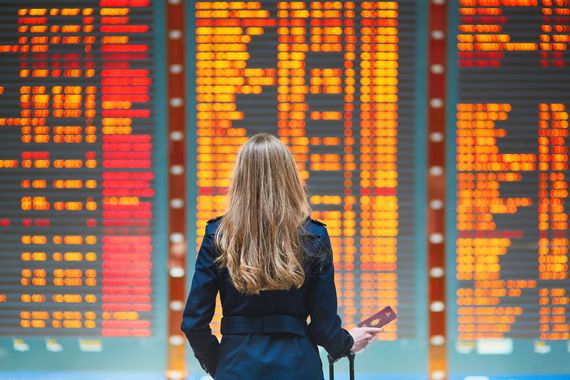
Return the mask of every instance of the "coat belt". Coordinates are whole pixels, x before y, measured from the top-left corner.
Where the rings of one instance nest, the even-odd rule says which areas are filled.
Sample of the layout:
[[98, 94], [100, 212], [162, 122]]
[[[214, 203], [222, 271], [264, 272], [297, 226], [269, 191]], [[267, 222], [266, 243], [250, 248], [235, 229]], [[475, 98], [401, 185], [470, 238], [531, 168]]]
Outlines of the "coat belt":
[[304, 336], [306, 329], [306, 320], [301, 318], [287, 315], [268, 315], [264, 316], [227, 316], [222, 318], [221, 323], [221, 334], [253, 334], [276, 333], [289, 333]]

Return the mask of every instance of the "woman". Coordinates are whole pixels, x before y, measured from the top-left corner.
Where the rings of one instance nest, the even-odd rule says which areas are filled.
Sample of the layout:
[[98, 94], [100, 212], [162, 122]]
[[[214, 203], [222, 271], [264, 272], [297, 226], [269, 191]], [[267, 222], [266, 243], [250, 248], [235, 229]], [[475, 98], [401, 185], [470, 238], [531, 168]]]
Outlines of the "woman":
[[[309, 217], [310, 208], [304, 186], [290, 151], [278, 138], [261, 132], [250, 138], [239, 151], [234, 168], [226, 214], [208, 221], [197, 259], [192, 285], [183, 315], [182, 329], [203, 369], [218, 380], [261, 379], [311, 380], [324, 378], [317, 345], [321, 345], [335, 359], [364, 348], [382, 329], [372, 328], [354, 328], [350, 333], [343, 329], [338, 315], [331, 244], [325, 224]], [[209, 325], [214, 313], [216, 296], [219, 290], [223, 312], [221, 327], [222, 339], [220, 343], [212, 333]]]

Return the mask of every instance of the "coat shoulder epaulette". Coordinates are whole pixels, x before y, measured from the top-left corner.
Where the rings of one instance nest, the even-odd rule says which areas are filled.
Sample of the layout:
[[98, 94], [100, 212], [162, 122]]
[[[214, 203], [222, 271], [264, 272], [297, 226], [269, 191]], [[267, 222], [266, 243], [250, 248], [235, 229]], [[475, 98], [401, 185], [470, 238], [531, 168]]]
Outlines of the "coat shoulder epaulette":
[[211, 223], [215, 222], [220, 219], [222, 218], [222, 216], [218, 216], [218, 217], [213, 218], [207, 221], [207, 223]]
[[326, 224], [321, 221], [314, 219], [312, 219], [312, 223], [313, 222], [317, 224], [322, 226], [326, 226]]

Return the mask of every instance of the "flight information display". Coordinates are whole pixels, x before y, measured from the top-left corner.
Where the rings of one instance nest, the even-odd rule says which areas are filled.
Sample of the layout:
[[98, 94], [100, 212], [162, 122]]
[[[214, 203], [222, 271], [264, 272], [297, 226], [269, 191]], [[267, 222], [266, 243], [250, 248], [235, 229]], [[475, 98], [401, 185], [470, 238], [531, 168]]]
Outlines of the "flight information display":
[[[418, 339], [417, 315], [424, 315], [416, 293], [418, 254], [416, 244], [418, 205], [416, 164], [423, 168], [423, 158], [417, 150], [416, 111], [416, 38], [418, 15], [416, 1], [196, 1], [190, 23], [195, 25], [193, 60], [195, 65], [195, 82], [190, 84], [196, 103], [195, 119], [196, 167], [196, 248], [200, 244], [206, 220], [223, 214], [232, 169], [238, 149], [252, 135], [258, 132], [268, 132], [276, 135], [289, 146], [308, 185], [314, 218], [326, 223], [333, 247], [340, 315], [347, 326], [353, 325], [377, 311], [381, 306], [390, 305], [399, 313], [398, 321], [386, 327], [386, 332], [379, 339], [389, 341]], [[222, 311], [218, 309], [213, 327], [217, 328]]]
[[[163, 223], [159, 222], [158, 197], [165, 192], [164, 181], [158, 182], [159, 171], [157, 137], [164, 129], [164, 118], [157, 118], [156, 96], [162, 89], [157, 84], [157, 34], [154, 20], [161, 8], [149, 0], [43, 1], [3, 2], [0, 13], [0, 173], [2, 179], [0, 217], [0, 338], [6, 337], [2, 360], [5, 365], [5, 351], [37, 354], [43, 352], [102, 352], [112, 348], [112, 338], [131, 338], [121, 341], [122, 348], [140, 349], [140, 338], [156, 339], [156, 329], [164, 336], [164, 327], [156, 324], [164, 319], [164, 307], [156, 307], [156, 287], [164, 281], [154, 277], [156, 266], [164, 267], [165, 248], [156, 249], [166, 231]], [[19, 355], [7, 360], [10, 367], [24, 358]]]
[[[449, 195], [456, 200], [449, 208], [448, 223], [455, 237], [450, 243], [449, 267], [456, 270], [448, 293], [455, 304], [449, 320], [455, 346], [450, 348], [457, 360], [451, 362], [460, 373], [462, 369], [483, 366], [489, 371], [501, 372], [504, 365], [492, 358], [514, 354], [518, 372], [523, 373], [534, 362], [523, 359], [528, 355], [541, 355], [547, 369], [556, 373], [569, 372], [570, 340], [569, 219], [568, 182], [570, 178], [569, 158], [570, 58], [567, 47], [570, 40], [570, 1], [503, 1], [459, 0], [450, 13], [450, 30], [456, 33], [450, 51], [450, 65], [455, 66], [457, 80], [449, 82], [450, 96], [456, 95], [455, 103], [450, 108], [450, 131], [457, 139], [450, 138], [449, 165], [455, 177], [449, 181]], [[477, 353], [482, 356], [465, 360], [460, 356]]]
[[[66, 370], [142, 370], [136, 379], [164, 377], [167, 348], [167, 188], [165, 2], [147, 0], [3, 1], [0, 13], [0, 371], [61, 369], [61, 357], [71, 360]], [[314, 218], [327, 224], [333, 247], [339, 311], [347, 328], [389, 304], [400, 316], [356, 361], [360, 378], [426, 379], [428, 368], [426, 230], [426, 95], [428, 26], [428, 2], [416, 0], [348, 1], [200, 1], [186, 2], [186, 76], [187, 80], [188, 282], [207, 219], [223, 214], [235, 156], [240, 146], [255, 132], [272, 132], [290, 147], [309, 189]], [[499, 379], [547, 373], [557, 378], [570, 371], [569, 189], [570, 0], [457, 0], [448, 3], [447, 122], [447, 182], [446, 213], [448, 358], [449, 379]], [[189, 375], [196, 380], [203, 374], [195, 360], [189, 362]], [[220, 304], [211, 327], [219, 334]]]

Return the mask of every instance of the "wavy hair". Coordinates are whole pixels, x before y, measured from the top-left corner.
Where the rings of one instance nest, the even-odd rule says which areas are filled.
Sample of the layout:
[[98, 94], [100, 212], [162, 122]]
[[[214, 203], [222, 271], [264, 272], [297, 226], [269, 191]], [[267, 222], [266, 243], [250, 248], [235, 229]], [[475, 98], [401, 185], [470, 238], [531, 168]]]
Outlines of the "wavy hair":
[[234, 165], [232, 181], [229, 190], [226, 211], [215, 234], [214, 241], [220, 253], [216, 260], [219, 265], [227, 268], [233, 284], [238, 291], [247, 294], [258, 294], [263, 290], [286, 290], [294, 287], [301, 287], [305, 279], [301, 244], [300, 227], [311, 211], [305, 185], [298, 172], [293, 156], [287, 147], [275, 136], [265, 133], [260, 133], [253, 136], [240, 148]]

